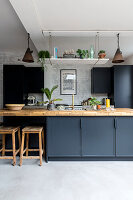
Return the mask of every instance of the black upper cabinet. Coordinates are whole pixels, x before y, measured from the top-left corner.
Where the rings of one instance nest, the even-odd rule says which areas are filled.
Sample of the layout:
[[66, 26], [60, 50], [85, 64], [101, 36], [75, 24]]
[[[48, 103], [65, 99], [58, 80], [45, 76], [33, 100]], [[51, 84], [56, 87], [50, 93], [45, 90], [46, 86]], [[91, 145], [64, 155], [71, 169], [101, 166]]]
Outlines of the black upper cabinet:
[[27, 93], [41, 93], [41, 88], [44, 88], [44, 72], [41, 67], [26, 67], [25, 70], [26, 83], [25, 81]]
[[23, 100], [24, 94], [24, 87], [23, 83], [24, 77], [24, 66], [20, 65], [4, 65], [3, 68], [3, 104], [12, 104], [16, 103], [19, 104], [24, 103], [24, 98]]
[[129, 65], [116, 65], [118, 66], [113, 66], [114, 72], [114, 99], [115, 107], [118, 108], [132, 108], [133, 106], [133, 66]]
[[110, 93], [111, 91], [111, 68], [100, 67], [96, 67], [92, 69], [91, 72], [91, 92], [94, 93]]

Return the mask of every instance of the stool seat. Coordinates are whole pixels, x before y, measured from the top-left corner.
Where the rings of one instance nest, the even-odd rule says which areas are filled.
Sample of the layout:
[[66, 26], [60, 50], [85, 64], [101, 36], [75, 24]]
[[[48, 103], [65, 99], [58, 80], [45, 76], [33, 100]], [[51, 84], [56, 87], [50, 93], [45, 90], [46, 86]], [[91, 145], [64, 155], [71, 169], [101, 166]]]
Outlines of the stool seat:
[[[7, 126], [0, 126], [0, 131], [2, 135], [2, 132], [8, 132], [9, 132], [10, 135], [10, 132], [14, 131], [16, 132], [17, 131], [19, 127], [15, 127], [9, 126], [5, 127]], [[3, 133], [4, 134], [6, 133]]]
[[37, 132], [42, 132], [43, 128], [44, 127], [38, 126], [28, 126], [22, 129], [23, 132], [35, 133], [36, 132], [39, 133]]

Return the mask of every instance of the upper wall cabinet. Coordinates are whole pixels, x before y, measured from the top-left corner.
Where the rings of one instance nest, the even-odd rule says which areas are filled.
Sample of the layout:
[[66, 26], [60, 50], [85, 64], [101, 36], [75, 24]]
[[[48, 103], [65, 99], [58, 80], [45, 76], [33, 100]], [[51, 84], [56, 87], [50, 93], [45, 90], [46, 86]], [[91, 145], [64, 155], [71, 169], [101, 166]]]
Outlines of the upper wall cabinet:
[[106, 67], [107, 68], [103, 67], [94, 67], [91, 71], [91, 92], [94, 93], [107, 93], [107, 94], [111, 92], [111, 69]]
[[26, 83], [26, 87], [27, 93], [41, 93], [41, 88], [44, 88], [44, 72], [41, 67], [26, 67], [25, 70]]
[[23, 100], [24, 94], [24, 76], [24, 66], [20, 65], [4, 65], [3, 68], [3, 104], [15, 104], [13, 103], [19, 104], [24, 103], [24, 98]]
[[116, 65], [118, 66], [113, 66], [114, 74], [114, 103], [116, 108], [133, 108], [133, 66], [131, 65]]

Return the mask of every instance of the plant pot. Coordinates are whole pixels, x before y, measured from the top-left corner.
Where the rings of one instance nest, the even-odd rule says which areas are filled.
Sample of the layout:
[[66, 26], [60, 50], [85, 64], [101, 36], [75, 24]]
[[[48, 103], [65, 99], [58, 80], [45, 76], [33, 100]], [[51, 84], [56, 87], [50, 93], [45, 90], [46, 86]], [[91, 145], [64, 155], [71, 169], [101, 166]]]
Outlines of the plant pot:
[[100, 110], [101, 109], [101, 105], [97, 105], [97, 109]]
[[48, 104], [47, 107], [48, 110], [54, 110], [55, 108], [55, 104]]
[[105, 53], [101, 53], [99, 54], [98, 55], [100, 59], [101, 59], [105, 58], [106, 54]]

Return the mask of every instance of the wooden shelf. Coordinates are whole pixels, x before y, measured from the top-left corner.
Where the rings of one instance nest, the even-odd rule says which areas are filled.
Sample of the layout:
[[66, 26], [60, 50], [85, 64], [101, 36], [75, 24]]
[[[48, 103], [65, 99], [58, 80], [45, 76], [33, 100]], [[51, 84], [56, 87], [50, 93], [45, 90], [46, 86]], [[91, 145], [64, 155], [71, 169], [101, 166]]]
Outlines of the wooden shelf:
[[100, 59], [96, 58], [92, 59], [87, 59], [71, 58], [56, 58], [58, 59], [54, 58], [51, 58], [50, 61], [48, 60], [50, 59], [46, 59], [46, 62], [47, 64], [50, 63], [51, 60], [52, 65], [53, 64], [59, 64], [57, 65], [61, 64], [59, 65], [69, 64], [84, 65], [102, 65], [106, 64], [109, 60], [110, 59]]

